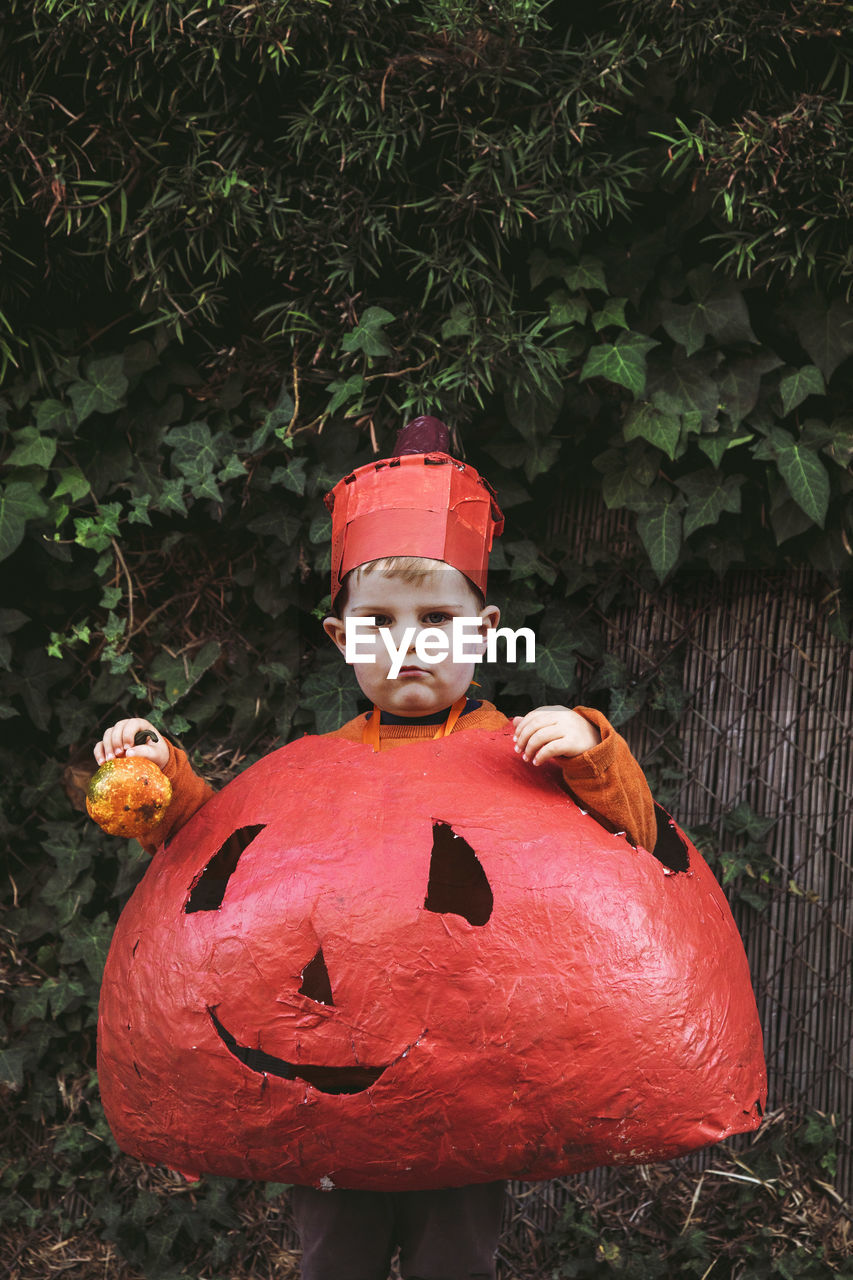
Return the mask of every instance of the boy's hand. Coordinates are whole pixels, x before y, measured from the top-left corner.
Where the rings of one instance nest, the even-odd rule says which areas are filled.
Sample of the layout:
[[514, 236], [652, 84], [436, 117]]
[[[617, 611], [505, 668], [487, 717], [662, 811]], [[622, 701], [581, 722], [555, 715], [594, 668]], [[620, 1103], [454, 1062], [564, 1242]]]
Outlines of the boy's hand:
[[[169, 745], [149, 721], [139, 718], [122, 720], [107, 730], [102, 739], [94, 748], [95, 759], [99, 765], [118, 757], [146, 757], [163, 769], [169, 760]], [[152, 735], [141, 745], [134, 745], [135, 735], [146, 731]]]
[[515, 731], [515, 751], [523, 755], [523, 759], [537, 765], [556, 757], [574, 757], [592, 748], [601, 741], [600, 732], [578, 713], [564, 706], [545, 706], [513, 719]]

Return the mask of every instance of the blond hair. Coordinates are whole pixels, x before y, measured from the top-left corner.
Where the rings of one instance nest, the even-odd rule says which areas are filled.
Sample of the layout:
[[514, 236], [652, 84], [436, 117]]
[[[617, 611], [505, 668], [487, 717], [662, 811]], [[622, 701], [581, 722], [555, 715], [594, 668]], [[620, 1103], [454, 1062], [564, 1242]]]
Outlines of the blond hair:
[[[373, 574], [379, 574], [386, 577], [397, 577], [406, 583], [416, 585], [424, 581], [435, 569], [439, 564], [449, 569], [453, 568], [443, 561], [417, 556], [401, 556], [385, 557], [367, 562], [354, 568], [345, 575], [338, 595], [333, 605], [333, 612], [336, 617], [341, 618], [348, 603], [350, 586]], [[484, 597], [474, 583], [463, 574], [466, 582], [478, 602], [478, 608], [482, 609], [485, 603]]]

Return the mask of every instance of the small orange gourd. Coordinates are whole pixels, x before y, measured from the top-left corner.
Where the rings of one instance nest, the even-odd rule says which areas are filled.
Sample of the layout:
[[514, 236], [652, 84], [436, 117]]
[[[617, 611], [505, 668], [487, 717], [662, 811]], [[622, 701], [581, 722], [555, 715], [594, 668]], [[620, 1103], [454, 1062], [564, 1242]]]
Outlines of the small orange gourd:
[[144, 757], [120, 757], [103, 763], [90, 781], [86, 797], [86, 806], [90, 817], [108, 834], [129, 838], [146, 837], [160, 823], [171, 800], [172, 790], [169, 780], [154, 762]]

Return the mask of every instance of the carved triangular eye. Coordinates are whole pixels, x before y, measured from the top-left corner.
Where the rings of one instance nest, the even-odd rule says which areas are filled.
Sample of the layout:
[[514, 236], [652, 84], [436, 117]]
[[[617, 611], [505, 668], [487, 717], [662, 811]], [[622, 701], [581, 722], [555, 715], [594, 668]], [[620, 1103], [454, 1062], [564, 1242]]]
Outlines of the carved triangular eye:
[[190, 895], [184, 908], [185, 913], [214, 910], [221, 906], [229, 879], [236, 869], [240, 857], [247, 847], [264, 828], [265, 824], [240, 827], [228, 837], [192, 885]]
[[329, 975], [321, 948], [302, 971], [302, 984], [299, 988], [299, 993], [318, 1003], [334, 1007], [334, 1002]]
[[445, 822], [434, 822], [433, 827], [433, 844], [427, 892], [423, 907], [433, 912], [459, 915], [473, 925], [486, 925], [493, 907], [493, 895], [485, 872], [472, 847]]

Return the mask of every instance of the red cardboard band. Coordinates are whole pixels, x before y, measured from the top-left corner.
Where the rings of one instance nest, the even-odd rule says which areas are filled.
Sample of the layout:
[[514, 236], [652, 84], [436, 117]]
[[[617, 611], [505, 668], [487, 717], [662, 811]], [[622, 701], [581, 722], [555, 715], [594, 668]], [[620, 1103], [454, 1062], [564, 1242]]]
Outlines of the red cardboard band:
[[502, 533], [504, 521], [493, 489], [473, 467], [442, 453], [408, 455], [365, 465], [342, 479], [324, 500], [332, 515], [332, 600], [333, 604], [346, 574], [358, 566], [387, 556], [415, 556], [443, 561], [460, 571], [485, 595], [489, 554], [495, 537]]

